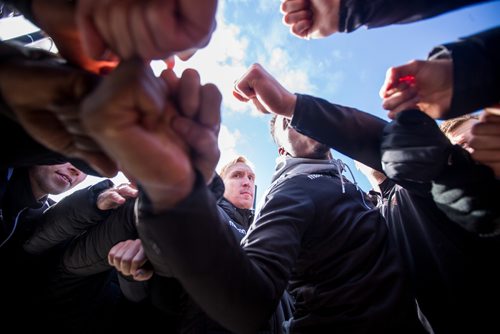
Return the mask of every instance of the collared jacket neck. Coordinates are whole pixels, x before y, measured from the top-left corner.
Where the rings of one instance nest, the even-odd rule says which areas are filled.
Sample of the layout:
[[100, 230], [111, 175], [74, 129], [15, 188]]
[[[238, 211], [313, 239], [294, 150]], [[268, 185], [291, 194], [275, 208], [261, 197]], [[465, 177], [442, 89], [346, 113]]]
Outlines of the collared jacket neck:
[[274, 182], [279, 178], [283, 176], [295, 174], [308, 174], [317, 172], [321, 170], [331, 170], [335, 172], [340, 175], [341, 171], [341, 168], [336, 160], [329, 160], [315, 159], [301, 158], [288, 157], [280, 159], [277, 163], [276, 170], [271, 181]]

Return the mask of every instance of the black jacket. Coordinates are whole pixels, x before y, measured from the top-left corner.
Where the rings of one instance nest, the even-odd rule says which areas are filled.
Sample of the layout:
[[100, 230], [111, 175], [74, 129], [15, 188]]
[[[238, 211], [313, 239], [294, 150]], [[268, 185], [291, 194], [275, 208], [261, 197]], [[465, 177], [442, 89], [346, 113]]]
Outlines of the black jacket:
[[[120, 284], [126, 295], [133, 300], [143, 300], [148, 297], [154, 306], [161, 309], [164, 315], [169, 318], [170, 332], [192, 334], [196, 333], [203, 334], [212, 334], [231, 333], [204, 313], [198, 305], [189, 295], [176, 278], [162, 276], [155, 274], [148, 282], [140, 282], [126, 281], [120, 276]], [[242, 240], [246, 233], [246, 229], [242, 224], [250, 225], [253, 214], [244, 216], [231, 204], [222, 197], [224, 192], [224, 184], [220, 176], [216, 175], [208, 187], [213, 197], [217, 199], [218, 207], [219, 221], [229, 228], [230, 233], [238, 243]], [[259, 333], [265, 334], [279, 332], [283, 321], [287, 320], [292, 316], [293, 304], [290, 295], [285, 291], [278, 305], [269, 322], [262, 326]], [[250, 209], [243, 212], [251, 213]], [[227, 205], [221, 205], [222, 201]]]
[[344, 32], [350, 32], [357, 29], [362, 26], [366, 26], [370, 28], [379, 27], [395, 24], [409, 23], [428, 18], [453, 10], [470, 5], [490, 1], [488, 0], [441, 0], [437, 1], [415, 0], [400, 1], [398, 0], [375, 0], [371, 1], [359, 0], [341, 0], [339, 12], [339, 31]]
[[[445, 215], [454, 216], [449, 212], [440, 210], [429, 193], [422, 192], [420, 185], [415, 192], [408, 183], [408, 190], [388, 180], [383, 185], [383, 200], [382, 211], [404, 257], [414, 284], [420, 307], [437, 333], [498, 332], [498, 325], [494, 314], [498, 308], [500, 290], [497, 283], [500, 278], [500, 267], [495, 257], [500, 247], [499, 237], [483, 238], [477, 233], [472, 233]], [[357, 110], [329, 103], [325, 100], [299, 95], [295, 111], [291, 124], [298, 131], [312, 137], [380, 171], [380, 143], [382, 131], [387, 122]], [[482, 190], [498, 199], [498, 191], [492, 191], [496, 181], [492, 175], [490, 181], [484, 181]], [[469, 212], [459, 212], [461, 219], [472, 226], [476, 217]], [[454, 182], [460, 184], [460, 180], [471, 182], [467, 176], [454, 174]], [[352, 134], [364, 134], [358, 138]], [[471, 180], [478, 180], [473, 175]], [[455, 172], [448, 170], [445, 174]], [[471, 171], [476, 167], [470, 166]]]
[[500, 85], [498, 85], [498, 77], [500, 77], [500, 27], [496, 27], [467, 37], [462, 38], [456, 42], [444, 44], [433, 49], [430, 54], [430, 58], [451, 58], [453, 61], [453, 93], [450, 110], [443, 119], [458, 117], [500, 102]]
[[192, 194], [174, 209], [158, 214], [152, 214], [147, 197], [141, 197], [138, 227], [148, 257], [158, 272], [176, 277], [199, 305], [211, 316], [232, 331], [239, 333], [253, 333], [270, 317], [287, 285], [296, 302], [294, 318], [289, 325], [291, 332], [337, 332], [348, 333], [385, 332], [405, 332], [398, 326], [408, 311], [404, 291], [404, 281], [401, 275], [401, 264], [389, 237], [386, 226], [378, 212], [365, 207], [361, 195], [352, 184], [345, 181], [345, 193], [343, 193], [337, 167], [327, 161], [311, 160], [307, 163], [298, 166], [310, 167], [307, 172], [298, 172], [293, 168], [278, 171], [276, 177], [287, 174], [273, 185], [265, 196], [265, 203], [256, 214], [256, 219], [241, 246], [229, 235], [227, 225], [218, 223], [217, 206], [199, 176]]
[[254, 209], [241, 209], [236, 207], [230, 202], [226, 198], [222, 197], [217, 203], [223, 210], [228, 216], [231, 220], [236, 222], [247, 231], [253, 221], [254, 215]]

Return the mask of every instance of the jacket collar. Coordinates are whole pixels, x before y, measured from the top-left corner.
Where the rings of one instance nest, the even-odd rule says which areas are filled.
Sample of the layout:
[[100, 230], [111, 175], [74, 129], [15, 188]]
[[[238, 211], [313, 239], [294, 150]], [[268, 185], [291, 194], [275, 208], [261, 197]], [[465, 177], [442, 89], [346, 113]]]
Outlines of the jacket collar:
[[328, 160], [312, 159], [304, 158], [284, 157], [280, 157], [277, 161], [276, 170], [274, 174], [271, 182], [273, 182], [282, 176], [290, 175], [295, 174], [310, 174], [315, 173], [321, 171], [326, 171], [333, 172], [337, 174], [343, 169], [336, 160]]

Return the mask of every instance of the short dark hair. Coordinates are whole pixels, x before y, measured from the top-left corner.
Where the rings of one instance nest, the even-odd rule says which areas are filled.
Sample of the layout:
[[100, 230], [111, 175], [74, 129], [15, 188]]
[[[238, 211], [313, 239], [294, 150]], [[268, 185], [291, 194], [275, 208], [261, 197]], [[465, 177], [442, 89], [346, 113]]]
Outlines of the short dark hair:
[[[274, 141], [277, 145], [280, 145], [275, 135], [276, 127], [276, 120], [278, 116], [277, 114], [273, 114], [273, 115], [270, 121], [270, 133]], [[287, 118], [283, 118], [283, 126], [284, 128], [289, 126], [291, 121]]]

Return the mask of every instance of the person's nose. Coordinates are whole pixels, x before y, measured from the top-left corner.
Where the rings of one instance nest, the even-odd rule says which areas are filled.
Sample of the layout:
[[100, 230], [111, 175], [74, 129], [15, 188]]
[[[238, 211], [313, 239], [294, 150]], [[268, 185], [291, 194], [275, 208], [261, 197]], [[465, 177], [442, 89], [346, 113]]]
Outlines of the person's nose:
[[78, 177], [82, 172], [73, 166], [71, 165], [69, 165], [68, 168], [68, 172], [72, 175], [76, 177]]

